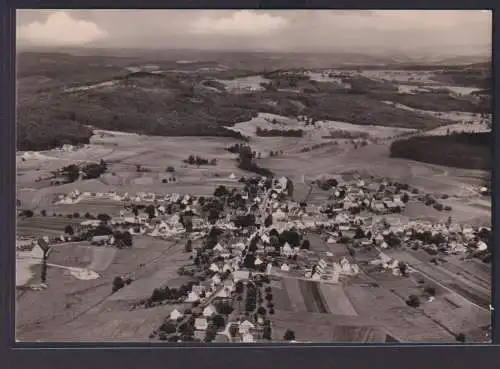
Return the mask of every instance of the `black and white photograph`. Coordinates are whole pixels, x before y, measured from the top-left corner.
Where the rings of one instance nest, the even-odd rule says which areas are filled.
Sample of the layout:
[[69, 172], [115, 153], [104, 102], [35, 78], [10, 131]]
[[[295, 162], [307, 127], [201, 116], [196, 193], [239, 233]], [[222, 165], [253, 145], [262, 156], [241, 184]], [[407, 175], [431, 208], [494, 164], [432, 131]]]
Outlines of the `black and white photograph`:
[[16, 14], [17, 151], [16, 156], [16, 341], [49, 342], [261, 343], [491, 343], [492, 205], [491, 193], [492, 139], [492, 11], [477, 10], [54, 10], [18, 10]]

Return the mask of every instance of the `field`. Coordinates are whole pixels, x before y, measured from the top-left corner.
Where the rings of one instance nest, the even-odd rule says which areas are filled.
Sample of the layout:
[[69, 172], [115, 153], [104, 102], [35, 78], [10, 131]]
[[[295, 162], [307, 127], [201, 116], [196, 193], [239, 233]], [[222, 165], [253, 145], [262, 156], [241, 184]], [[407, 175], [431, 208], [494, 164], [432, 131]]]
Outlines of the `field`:
[[[50, 288], [40, 291], [23, 290], [18, 292], [17, 303], [17, 337], [22, 340], [66, 338], [76, 340], [100, 337], [107, 339], [126, 339], [128, 334], [131, 339], [140, 338], [133, 333], [141, 329], [141, 320], [136, 321], [137, 326], [126, 318], [127, 314], [145, 319], [153, 319], [150, 324], [155, 325], [158, 318], [148, 312], [127, 312], [131, 302], [150, 296], [154, 288], [158, 288], [158, 278], [161, 278], [163, 283], [168, 283], [170, 278], [174, 280], [178, 278], [174, 270], [188, 259], [183, 252], [183, 247], [177, 244], [143, 237], [136, 237], [133, 248], [124, 250], [104, 249], [99, 251], [112, 251], [117, 253], [111, 255], [107, 252], [95, 252], [93, 245], [57, 246], [49, 257], [49, 263], [54, 265], [91, 268], [99, 269], [100, 278], [92, 280], [77, 280], [63, 267], [49, 267], [47, 280]], [[136, 281], [114, 295], [110, 294], [114, 277], [134, 272]], [[113, 320], [101, 320], [102, 316], [100, 313], [109, 309], [114, 311], [116, 324], [122, 324], [122, 328], [115, 327], [117, 336], [113, 336], [112, 329]], [[35, 267], [35, 281], [39, 275], [39, 267]], [[95, 333], [102, 328], [102, 334]], [[146, 338], [151, 331], [141, 337]], [[74, 327], [74, 332], [68, 327]], [[125, 314], [121, 319], [120, 314]], [[108, 321], [107, 325], [101, 324]]]
[[[334, 333], [339, 341], [348, 340], [354, 335], [362, 340], [384, 342], [389, 335], [393, 340], [408, 342], [453, 342], [457, 334], [463, 333], [471, 340], [484, 340], [484, 333], [474, 332], [477, 327], [486, 327], [491, 319], [488, 309], [489, 298], [491, 286], [490, 277], [491, 270], [480, 262], [459, 260], [456, 256], [445, 257], [449, 261], [439, 266], [430, 263], [431, 257], [424, 252], [402, 251], [387, 251], [390, 256], [408, 263], [413, 271], [408, 278], [395, 277], [389, 272], [378, 271], [376, 267], [362, 266], [362, 274], [346, 282], [337, 284], [309, 281], [288, 277], [272, 283], [276, 314], [278, 334], [283, 334], [286, 329], [292, 329], [302, 339], [307, 340], [311, 333], [312, 325], [316, 325], [321, 339], [329, 340], [328, 336]], [[419, 308], [408, 307], [405, 301], [411, 295], [419, 296], [421, 304]], [[342, 245], [326, 244], [331, 250], [337, 260], [343, 256]], [[376, 256], [372, 252], [357, 250], [355, 260], [360, 263], [366, 253], [370, 254], [368, 260]], [[423, 288], [431, 286], [435, 289], [434, 301], [429, 301]], [[310, 236], [312, 249], [321, 254], [324, 249]], [[358, 327], [352, 329], [351, 323]]]
[[[67, 225], [77, 221], [66, 217], [53, 217], [52, 212], [64, 214], [83, 213], [89, 209], [94, 213], [118, 214], [124, 204], [98, 200], [88, 200], [72, 205], [57, 205], [52, 203], [58, 194], [75, 190], [93, 192], [103, 191], [172, 193], [210, 195], [218, 184], [234, 187], [239, 186], [236, 180], [228, 179], [232, 172], [236, 178], [249, 174], [236, 168], [235, 156], [224, 149], [238, 141], [226, 138], [201, 139], [195, 142], [189, 137], [158, 137], [110, 134], [104, 137], [94, 136], [89, 149], [72, 154], [80, 160], [94, 159], [93, 148], [109, 163], [108, 172], [100, 179], [75, 182], [67, 185], [45, 187], [32, 190], [28, 174], [23, 175], [18, 194], [23, 206], [35, 210], [34, 218], [19, 220], [20, 233], [57, 234]], [[447, 306], [458, 292], [479, 302], [488, 297], [488, 286], [485, 282], [479, 295], [461, 280], [455, 282], [460, 288], [439, 297], [420, 311], [407, 307], [405, 301], [412, 288], [411, 283], [396, 286], [390, 278], [374, 274], [358, 277], [361, 283], [372, 280], [382, 285], [379, 289], [356, 285], [331, 285], [286, 278], [274, 290], [276, 309], [276, 326], [273, 331], [277, 338], [286, 330], [295, 328], [297, 336], [305, 340], [346, 340], [385, 341], [387, 335], [398, 341], [454, 341], [454, 334], [477, 327], [477, 322], [486, 325], [490, 314], [472, 307], [465, 299], [458, 299], [457, 318], [450, 318], [438, 312], [439, 308]], [[78, 339], [95, 336], [122, 339], [131, 339], [143, 321], [146, 326], [154, 326], [159, 318], [148, 312], [130, 311], [117, 312], [117, 318], [99, 326], [106, 316], [105, 303], [112, 309], [148, 296], [155, 287], [172, 279], [180, 259], [162, 241], [147, 241], [139, 239], [132, 250], [119, 250], [108, 268], [100, 273], [100, 279], [88, 281], [75, 280], [66, 270], [51, 267], [49, 271], [49, 289], [41, 292], [27, 291], [19, 298], [18, 335], [20, 339], [53, 338], [70, 339], [69, 327], [74, 327]], [[265, 157], [257, 161], [260, 165], [297, 180], [297, 198], [309, 193], [307, 182], [324, 175], [338, 175], [347, 170], [357, 170], [370, 174], [385, 175], [432, 193], [448, 193], [454, 210], [446, 214], [417, 203], [410, 203], [402, 217], [443, 219], [451, 215], [457, 221], [470, 222], [478, 218], [487, 223], [491, 221], [490, 208], [476, 206], [481, 203], [475, 189], [480, 182], [481, 172], [458, 170], [389, 157], [388, 146], [371, 145], [354, 149], [351, 144], [343, 143], [302, 153], [301, 148], [320, 142], [315, 136], [304, 139], [277, 137], [253, 137], [250, 146], [263, 153], [280, 148], [284, 153], [277, 157]], [[329, 251], [338, 259], [348, 254], [343, 245], [329, 244], [312, 234], [310, 238], [312, 248], [324, 256]], [[57, 158], [51, 161], [33, 158], [19, 163], [20, 173], [28, 173], [39, 163], [50, 163], [53, 169], [66, 163], [61, 153], [49, 152]], [[112, 279], [117, 275], [133, 271], [140, 276], [138, 280], [110, 297]], [[60, 248], [68, 254], [65, 258], [54, 254], [53, 264], [84, 267], [93, 256], [86, 256], [84, 264], [71, 261], [75, 251]], [[216, 166], [186, 166], [183, 162], [190, 154], [218, 160]], [[312, 204], [320, 204], [327, 199], [328, 193], [314, 187], [308, 200]], [[167, 165], [175, 168], [176, 182], [162, 183], [161, 178], [172, 175], [165, 172]], [[433, 268], [425, 271], [438, 280], [450, 278], [448, 274]], [[317, 323], [324, 321], [319, 316], [338, 317], [319, 329]], [[138, 268], [139, 264], [156, 259], [154, 267]], [[468, 310], [472, 319], [469, 325], [460, 323]], [[123, 322], [131, 319], [129, 324], [117, 323], [121, 313]], [[45, 209], [49, 215], [45, 218], [38, 214]], [[149, 171], [137, 173], [137, 165]], [[145, 248], [140, 247], [144, 242], [152, 242]], [[35, 311], [36, 301], [43, 307]], [[403, 295], [399, 298], [390, 289]], [[297, 314], [292, 319], [285, 314]], [[366, 317], [377, 317], [374, 322]], [[468, 196], [461, 199], [452, 196]]]

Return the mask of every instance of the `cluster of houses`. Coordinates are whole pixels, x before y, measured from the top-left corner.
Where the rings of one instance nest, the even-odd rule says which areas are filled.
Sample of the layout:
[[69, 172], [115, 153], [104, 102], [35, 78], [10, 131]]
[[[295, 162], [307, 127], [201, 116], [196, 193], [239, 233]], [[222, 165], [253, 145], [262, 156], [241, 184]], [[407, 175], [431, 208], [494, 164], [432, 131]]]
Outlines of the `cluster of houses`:
[[[417, 197], [406, 189], [394, 183], [356, 178], [328, 189], [331, 195], [326, 203], [315, 205], [292, 200], [293, 184], [290, 179], [284, 177], [271, 180], [264, 178], [253, 178], [253, 191], [246, 185], [240, 192], [245, 204], [244, 209], [223, 213], [214, 221], [210, 222], [201, 215], [202, 200], [195, 196], [172, 194], [163, 196], [142, 193], [132, 197], [115, 193], [101, 194], [91, 194], [75, 191], [66, 198], [76, 199], [88, 196], [150, 203], [148, 211], [140, 212], [125, 208], [119, 216], [113, 217], [107, 222], [112, 226], [126, 230], [132, 235], [144, 235], [153, 237], [168, 238], [186, 235], [185, 216], [192, 224], [189, 239], [205, 237], [215, 227], [232, 236], [227, 240], [219, 240], [209, 254], [210, 261], [206, 264], [208, 278], [191, 286], [183, 301], [202, 309], [195, 321], [195, 338], [201, 339], [205, 336], [212, 317], [218, 313], [215, 302], [221, 301], [231, 303], [235, 297], [235, 287], [239, 280], [246, 283], [258, 274], [294, 277], [329, 283], [335, 283], [360, 273], [360, 267], [345, 257], [340, 258], [331, 252], [321, 256], [296, 242], [284, 242], [279, 245], [273, 244], [273, 235], [294, 231], [302, 237], [307, 232], [316, 232], [323, 236], [322, 242], [329, 244], [344, 244], [348, 247], [365, 247], [379, 250], [378, 257], [370, 261], [370, 265], [376, 265], [397, 275], [401, 274], [400, 262], [386, 255], [383, 250], [393, 247], [406, 246], [425, 249], [430, 252], [461, 253], [472, 251], [485, 252], [489, 246], [477, 236], [481, 229], [463, 226], [448, 222], [444, 224], [413, 221], [403, 224], [386, 220], [374, 221], [377, 215], [398, 213], [405, 207], [407, 200]], [[258, 321], [237, 317], [235, 321], [230, 320], [219, 334], [227, 335], [230, 340], [234, 339], [234, 331], [239, 332], [238, 339], [244, 342], [253, 342], [256, 338], [255, 332], [260, 326]], [[236, 225], [234, 213], [241, 216], [254, 215], [255, 224], [248, 226]], [[114, 245], [114, 236], [95, 236], [91, 242], [96, 245]], [[81, 223], [81, 227], [90, 229], [100, 226], [101, 220], [90, 219]], [[185, 313], [175, 309], [169, 314], [172, 321], [181, 321]], [[196, 258], [199, 250], [193, 250], [192, 259]]]

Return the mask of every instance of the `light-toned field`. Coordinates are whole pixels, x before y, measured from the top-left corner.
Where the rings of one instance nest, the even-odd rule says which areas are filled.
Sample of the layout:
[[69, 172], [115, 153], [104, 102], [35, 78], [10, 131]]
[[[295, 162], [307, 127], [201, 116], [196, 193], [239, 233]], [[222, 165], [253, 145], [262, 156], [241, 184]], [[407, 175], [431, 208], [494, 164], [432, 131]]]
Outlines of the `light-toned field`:
[[336, 285], [321, 283], [319, 285], [320, 291], [327, 305], [330, 314], [339, 315], [356, 316], [358, 315], [346, 294], [342, 285]]
[[304, 297], [302, 292], [300, 288], [299, 281], [298, 279], [290, 278], [283, 278], [283, 283], [291, 305], [293, 310], [297, 312], [306, 312], [308, 311]]
[[261, 83], [269, 83], [269, 80], [259, 75], [254, 75], [256, 76], [252, 76], [237, 78], [230, 80], [217, 80], [224, 84], [227, 90], [233, 92], [233, 93], [249, 91], [259, 91], [265, 89], [261, 85]]
[[[258, 116], [249, 121], [235, 124], [234, 126], [229, 128], [250, 137], [256, 137], [256, 131], [257, 127], [264, 129], [286, 130], [293, 129], [300, 129], [306, 132], [306, 136], [313, 137], [317, 139], [329, 135], [330, 131], [340, 130], [355, 133], [365, 133], [372, 137], [379, 137], [377, 138], [389, 137], [408, 132], [412, 132], [416, 130], [394, 127], [358, 125], [345, 122], [335, 121], [317, 121], [314, 126], [307, 126], [302, 122], [296, 119], [268, 113], [259, 113]], [[275, 120], [275, 124], [270, 123]]]

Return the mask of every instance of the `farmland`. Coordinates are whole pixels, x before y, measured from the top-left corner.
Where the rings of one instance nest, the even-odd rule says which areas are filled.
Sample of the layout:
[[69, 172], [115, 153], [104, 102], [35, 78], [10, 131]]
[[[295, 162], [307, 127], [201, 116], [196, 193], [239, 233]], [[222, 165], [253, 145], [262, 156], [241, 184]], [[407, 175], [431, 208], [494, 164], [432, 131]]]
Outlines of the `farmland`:
[[[155, 72], [131, 69], [131, 61], [119, 59], [114, 67], [96, 73], [103, 78], [86, 78], [76, 69], [74, 81], [66, 72], [36, 92], [25, 86], [33, 78], [28, 70], [20, 72], [20, 145], [17, 160], [18, 236], [50, 244], [44, 281], [39, 250], [18, 253], [17, 338], [23, 340], [211, 341], [216, 334], [234, 343], [249, 339], [241, 325], [254, 326], [252, 340], [292, 341], [297, 341], [380, 342], [455, 342], [464, 334], [469, 342], [485, 341], [483, 330], [491, 324], [491, 244], [480, 244], [478, 234], [491, 231], [491, 198], [483, 193], [490, 170], [487, 101], [472, 96], [473, 86], [456, 86], [434, 70], [412, 71], [325, 69], [306, 72], [244, 69], [194, 63], [155, 62]], [[82, 168], [92, 163], [104, 170], [90, 179]], [[58, 132], [54, 127], [68, 120], [67, 131]], [[401, 89], [401, 85], [422, 87], [425, 91]], [[324, 188], [320, 183], [328, 178], [337, 184]], [[231, 324], [239, 324], [238, 333], [228, 333]], [[20, 69], [34, 67], [22, 60]], [[464, 247], [458, 251], [450, 246], [454, 242]], [[41, 113], [35, 121], [29, 115]]]

